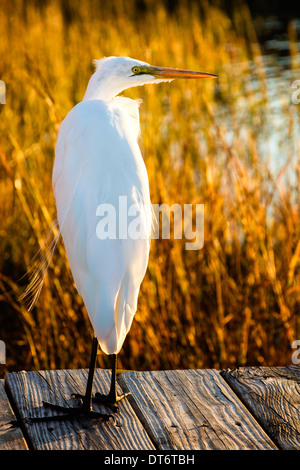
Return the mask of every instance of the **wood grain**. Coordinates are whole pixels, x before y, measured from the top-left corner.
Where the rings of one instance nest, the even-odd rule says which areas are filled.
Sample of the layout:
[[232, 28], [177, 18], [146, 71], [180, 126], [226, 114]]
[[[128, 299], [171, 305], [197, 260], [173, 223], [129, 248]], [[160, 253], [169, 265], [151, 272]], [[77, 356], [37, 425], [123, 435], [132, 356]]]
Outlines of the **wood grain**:
[[299, 366], [290, 366], [288, 367], [245, 367], [233, 370], [222, 371], [222, 376], [244, 403], [253, 415], [280, 449], [286, 450], [295, 449], [300, 449], [300, 370]]
[[[51, 414], [55, 415], [59, 412], [44, 408], [42, 402], [46, 401], [65, 406], [78, 406], [78, 401], [71, 397], [72, 393], [84, 394], [85, 390], [88, 371], [83, 369], [81, 370], [65, 370], [11, 373], [5, 376], [6, 385], [19, 412], [19, 417], [23, 422], [30, 448], [40, 450], [121, 450], [153, 449], [153, 445], [127, 399], [120, 401], [120, 411], [116, 416], [116, 421], [104, 422], [100, 420], [79, 418], [68, 421], [54, 421], [27, 424], [25, 420], [29, 417], [37, 417]], [[93, 392], [107, 393], [110, 382], [110, 374], [107, 370], [96, 369], [95, 374]], [[110, 413], [109, 409], [95, 405], [93, 409]], [[117, 393], [121, 393], [120, 386]]]
[[2, 382], [0, 380], [0, 450], [28, 450], [27, 444], [21, 431], [19, 427], [14, 427], [9, 423], [16, 418], [14, 414], [9, 403], [8, 398], [4, 389]]
[[188, 450], [207, 449], [276, 449], [276, 447], [216, 370], [178, 370], [176, 371], [129, 372], [121, 374], [119, 381], [123, 389], [131, 392], [132, 405], [157, 449], [167, 450], [172, 449]]

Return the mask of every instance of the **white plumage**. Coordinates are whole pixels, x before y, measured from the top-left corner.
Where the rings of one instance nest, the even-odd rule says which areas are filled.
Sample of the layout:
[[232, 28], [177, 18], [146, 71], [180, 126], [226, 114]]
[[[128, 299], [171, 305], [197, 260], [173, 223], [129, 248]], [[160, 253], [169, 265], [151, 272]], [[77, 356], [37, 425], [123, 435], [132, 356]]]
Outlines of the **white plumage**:
[[[103, 351], [107, 354], [118, 353], [130, 328], [137, 306], [138, 293], [147, 268], [149, 253], [152, 215], [147, 172], [137, 141], [139, 130], [139, 120], [138, 103], [123, 97], [103, 99], [85, 99], [74, 107], [61, 124], [55, 152], [55, 162], [53, 172], [53, 186], [57, 209], [58, 221], [72, 273], [78, 290], [84, 301], [97, 338]], [[96, 214], [99, 204], [110, 204], [115, 208], [118, 234], [119, 196], [126, 196], [127, 206], [138, 205], [143, 216], [139, 219], [144, 225], [141, 229], [146, 236], [138, 239], [99, 239], [96, 233], [96, 228], [99, 218]]]

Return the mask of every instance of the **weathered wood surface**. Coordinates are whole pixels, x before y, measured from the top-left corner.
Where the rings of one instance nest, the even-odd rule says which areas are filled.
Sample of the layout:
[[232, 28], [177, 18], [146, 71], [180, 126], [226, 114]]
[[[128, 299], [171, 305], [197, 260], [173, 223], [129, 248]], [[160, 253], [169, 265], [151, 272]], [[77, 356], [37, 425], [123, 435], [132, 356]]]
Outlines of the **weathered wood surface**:
[[280, 449], [286, 450], [295, 449], [300, 449], [300, 366], [291, 366], [289, 367], [245, 367], [233, 370], [223, 371], [220, 373], [257, 420]]
[[12, 410], [2, 383], [0, 380], [0, 450], [9, 450], [13, 449], [18, 450], [27, 450], [28, 448], [26, 442], [22, 433], [19, 427], [13, 427], [10, 423], [11, 421], [16, 419], [14, 414]]
[[[136, 450], [237, 449], [277, 449], [275, 445], [226, 382], [216, 370], [194, 370], [139, 372], [124, 372], [118, 376], [119, 387], [118, 393], [130, 391], [132, 395], [120, 402], [120, 410], [115, 421], [104, 422], [96, 420], [76, 419], [69, 421], [53, 421], [41, 423], [26, 423], [26, 418], [53, 414], [57, 412], [43, 408], [42, 401], [71, 406], [78, 402], [70, 396], [73, 392], [84, 394], [88, 370], [59, 370], [57, 371], [23, 372], [7, 374], [5, 378], [6, 386], [19, 414], [29, 447], [33, 449], [85, 449]], [[110, 380], [110, 374], [107, 370], [96, 369], [94, 391], [107, 392]], [[106, 410], [95, 405], [95, 409]]]
[[157, 449], [167, 450], [171, 449], [186, 450], [216, 449], [220, 450], [239, 449], [276, 449], [276, 447], [222, 378], [217, 370], [178, 370], [174, 371], [128, 372], [118, 377], [124, 391], [130, 391], [135, 410]]
[[[116, 416], [116, 420], [107, 422], [93, 419], [73, 419], [69, 421], [53, 421], [27, 424], [25, 420], [29, 417], [36, 417], [59, 414], [58, 412], [43, 407], [42, 401], [45, 401], [66, 406], [78, 406], [78, 401], [71, 397], [72, 393], [84, 394], [87, 380], [88, 370], [81, 370], [66, 370], [12, 373], [5, 376], [5, 383], [19, 412], [30, 448], [40, 450], [108, 450], [121, 449], [125, 450], [140, 449], [154, 449], [153, 445], [131, 406], [129, 401], [125, 399], [120, 402], [120, 411]], [[96, 369], [94, 383], [94, 390], [104, 394], [108, 392], [110, 381], [110, 374], [107, 370]], [[110, 410], [95, 404], [94, 409], [109, 413]], [[120, 387], [117, 393], [121, 393]]]

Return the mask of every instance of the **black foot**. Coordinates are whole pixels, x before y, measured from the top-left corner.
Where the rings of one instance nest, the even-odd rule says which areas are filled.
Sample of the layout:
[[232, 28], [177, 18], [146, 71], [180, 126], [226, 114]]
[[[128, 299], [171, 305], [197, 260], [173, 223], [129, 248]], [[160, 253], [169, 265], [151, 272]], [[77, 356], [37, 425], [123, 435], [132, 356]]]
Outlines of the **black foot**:
[[61, 411], [63, 414], [47, 416], [30, 418], [27, 419], [28, 422], [45, 422], [61, 420], [70, 420], [81, 417], [95, 419], [100, 419], [107, 422], [110, 418], [114, 418], [113, 415], [97, 412], [92, 409], [88, 409], [83, 406], [77, 407], [66, 407], [49, 403], [47, 402], [43, 402], [43, 405], [48, 408], [50, 408], [57, 411]]
[[[123, 394], [117, 397], [113, 397], [109, 394], [107, 395], [97, 392], [93, 398], [92, 399], [93, 403], [96, 403], [101, 404], [108, 407], [114, 412], [118, 412], [119, 410], [117, 403], [124, 398], [129, 395], [130, 395], [130, 392], [126, 393]], [[72, 397], [82, 400], [84, 399], [84, 396], [79, 394], [72, 394]]]

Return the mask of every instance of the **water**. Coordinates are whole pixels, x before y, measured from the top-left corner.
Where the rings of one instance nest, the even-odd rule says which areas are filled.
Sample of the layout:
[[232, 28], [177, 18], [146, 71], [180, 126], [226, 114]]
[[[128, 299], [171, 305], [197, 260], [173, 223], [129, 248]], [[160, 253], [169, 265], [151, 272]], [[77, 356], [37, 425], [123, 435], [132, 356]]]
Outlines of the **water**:
[[[295, 169], [299, 159], [300, 125], [299, 120], [300, 102], [300, 56], [291, 55], [291, 44], [288, 32], [288, 24], [275, 18], [256, 21], [256, 26], [261, 54], [262, 64], [259, 60], [248, 63], [249, 76], [242, 75], [247, 88], [247, 79], [251, 88], [251, 104], [246, 96], [241, 96], [235, 104], [239, 125], [239, 137], [247, 129], [256, 128], [255, 119], [260, 127], [255, 137], [259, 155], [266, 159], [268, 167], [275, 179], [280, 175], [280, 183], [288, 184], [296, 189], [297, 182]], [[294, 19], [293, 24], [293, 38], [297, 38], [292, 45], [294, 49], [300, 50], [300, 19]], [[226, 135], [229, 142], [234, 143], [234, 129]], [[262, 76], [265, 76], [265, 85], [262, 90]], [[251, 115], [249, 111], [251, 105]]]
[[[296, 80], [300, 78], [299, 58], [300, 42], [298, 39], [300, 35], [300, 19], [294, 19], [292, 24], [288, 25], [278, 19], [271, 18], [266, 20], [260, 28], [262, 55], [267, 77], [268, 103], [270, 122], [270, 130], [268, 142], [270, 150], [270, 155], [274, 157], [270, 160], [272, 173], [278, 174], [285, 164], [288, 168], [285, 174], [284, 181], [289, 182], [294, 188], [297, 183], [295, 170], [298, 160], [300, 130], [299, 117], [300, 105], [295, 99], [297, 96], [297, 84]], [[287, 30], [292, 27], [292, 33], [293, 41], [292, 43]], [[291, 54], [291, 47], [298, 52], [298, 56]]]

